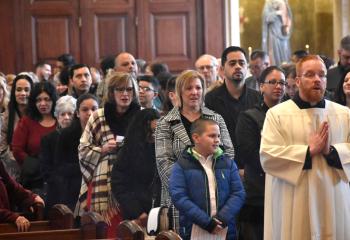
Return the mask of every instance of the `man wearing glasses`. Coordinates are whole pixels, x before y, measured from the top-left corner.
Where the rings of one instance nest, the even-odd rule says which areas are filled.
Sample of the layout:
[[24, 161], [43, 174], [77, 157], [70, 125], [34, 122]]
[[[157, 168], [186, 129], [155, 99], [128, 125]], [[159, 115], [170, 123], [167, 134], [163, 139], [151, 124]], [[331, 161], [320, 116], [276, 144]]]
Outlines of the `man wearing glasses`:
[[154, 101], [158, 95], [159, 84], [158, 80], [154, 77], [149, 75], [141, 75], [137, 77], [139, 93], [139, 101], [142, 108], [153, 108], [159, 111], [154, 105]]
[[252, 75], [246, 79], [246, 86], [257, 91], [261, 91], [260, 90], [259, 78], [262, 72], [269, 66], [270, 66], [270, 62], [268, 54], [265, 52], [260, 50], [256, 50], [252, 52], [250, 57], [249, 68]]
[[215, 84], [218, 79], [218, 68], [219, 68], [217, 59], [213, 56], [208, 54], [203, 54], [205, 55], [200, 56], [195, 63], [196, 70], [203, 75], [203, 76], [205, 80], [207, 89], [214, 84]]
[[296, 82], [299, 89], [294, 98], [278, 105], [268, 110], [261, 135], [260, 158], [262, 167], [266, 174], [265, 186], [264, 239], [274, 240], [281, 239], [295, 240], [300, 239], [306, 240], [317, 239], [350, 239], [350, 232], [347, 227], [350, 221], [350, 190], [349, 186], [350, 174], [350, 110], [346, 107], [324, 99], [327, 71], [323, 61], [318, 55], [310, 55], [301, 59], [296, 66], [297, 77]]

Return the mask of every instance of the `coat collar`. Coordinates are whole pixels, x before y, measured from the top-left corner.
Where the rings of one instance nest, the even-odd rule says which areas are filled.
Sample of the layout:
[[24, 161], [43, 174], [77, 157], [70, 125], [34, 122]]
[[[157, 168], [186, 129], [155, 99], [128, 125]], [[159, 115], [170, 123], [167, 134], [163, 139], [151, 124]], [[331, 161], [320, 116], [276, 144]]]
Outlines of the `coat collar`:
[[[181, 121], [180, 109], [178, 107], [174, 107], [164, 118], [165, 120], [169, 122], [176, 121]], [[205, 107], [202, 107], [201, 110], [201, 114], [204, 115], [209, 116], [213, 116], [214, 114], [214, 112], [209, 109]]]

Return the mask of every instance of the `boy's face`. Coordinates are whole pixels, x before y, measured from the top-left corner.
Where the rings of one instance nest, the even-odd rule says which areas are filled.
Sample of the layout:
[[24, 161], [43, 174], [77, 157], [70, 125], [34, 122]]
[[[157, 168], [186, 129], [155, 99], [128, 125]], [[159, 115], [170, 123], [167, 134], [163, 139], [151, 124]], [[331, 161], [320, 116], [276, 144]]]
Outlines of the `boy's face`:
[[214, 153], [220, 143], [220, 130], [218, 125], [214, 124], [207, 124], [205, 130], [202, 134], [193, 134], [193, 139], [195, 144], [195, 148], [199, 153], [205, 157], [206, 157]]

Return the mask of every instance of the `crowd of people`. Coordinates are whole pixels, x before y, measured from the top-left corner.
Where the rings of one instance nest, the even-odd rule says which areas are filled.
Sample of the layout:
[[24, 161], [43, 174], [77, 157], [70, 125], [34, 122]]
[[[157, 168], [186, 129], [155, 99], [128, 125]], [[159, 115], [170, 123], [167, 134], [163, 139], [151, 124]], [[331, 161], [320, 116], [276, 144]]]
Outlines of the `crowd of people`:
[[78, 218], [87, 211], [99, 212], [108, 224], [108, 237], [115, 236], [117, 226], [123, 219], [132, 220], [145, 228], [149, 212], [153, 207], [165, 206], [169, 208], [170, 228], [179, 233], [183, 239], [237, 239], [243, 240], [278, 239], [350, 239], [346, 226], [350, 221], [350, 165], [350, 34], [342, 39], [338, 50], [339, 60], [337, 66], [331, 66], [329, 58], [297, 50], [289, 61], [278, 66], [270, 64], [270, 54], [261, 50], [254, 50], [249, 57], [241, 47], [231, 46], [224, 50], [220, 59], [208, 54], [201, 55], [194, 64], [194, 69], [188, 69], [174, 76], [164, 62], [149, 63], [126, 52], [104, 58], [99, 69], [75, 62], [69, 53], [58, 57], [52, 73], [50, 64], [43, 62], [37, 64], [34, 71], [0, 77], [0, 110], [1, 114], [0, 157], [0, 222], [11, 222], [17, 224], [19, 230], [28, 230], [29, 221], [15, 212], [36, 203], [45, 204], [46, 212], [56, 203], [66, 204]]

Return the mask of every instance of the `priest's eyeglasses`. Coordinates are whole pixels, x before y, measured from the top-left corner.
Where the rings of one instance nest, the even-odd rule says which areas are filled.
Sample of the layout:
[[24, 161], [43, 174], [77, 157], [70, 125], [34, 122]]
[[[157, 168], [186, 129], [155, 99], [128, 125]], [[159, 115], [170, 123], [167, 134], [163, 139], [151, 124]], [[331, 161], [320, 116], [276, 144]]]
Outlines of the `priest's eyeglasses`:
[[302, 76], [306, 78], [315, 78], [317, 76], [321, 79], [325, 79], [326, 77], [326, 73], [324, 72], [317, 73], [317, 72], [310, 71], [305, 73], [302, 75]]
[[287, 82], [282, 80], [279, 80], [279, 81], [275, 79], [271, 79], [273, 80], [265, 81], [264, 83], [276, 86], [277, 85], [279, 85], [283, 87], [287, 85]]

